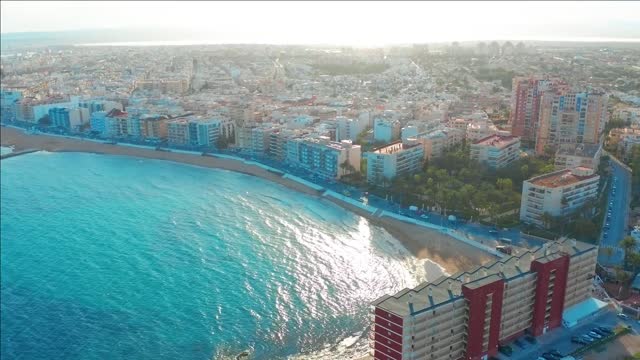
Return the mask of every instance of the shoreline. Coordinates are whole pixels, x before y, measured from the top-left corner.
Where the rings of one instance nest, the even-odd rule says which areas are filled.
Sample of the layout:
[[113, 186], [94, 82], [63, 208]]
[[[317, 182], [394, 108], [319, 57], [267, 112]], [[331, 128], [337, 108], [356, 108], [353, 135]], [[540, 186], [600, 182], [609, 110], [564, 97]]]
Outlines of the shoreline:
[[210, 156], [204, 156], [179, 152], [158, 151], [140, 147], [114, 145], [93, 141], [39, 134], [27, 134], [22, 130], [2, 126], [0, 133], [0, 145], [5, 146], [13, 146], [15, 152], [31, 149], [45, 150], [51, 152], [79, 152], [109, 155], [117, 155], [169, 161], [209, 168], [227, 170], [261, 178], [281, 185], [289, 189], [319, 198], [328, 200], [350, 212], [365, 218], [373, 225], [382, 227], [403, 245], [411, 253], [418, 259], [429, 259], [444, 268], [447, 273], [451, 274], [477, 266], [493, 259], [491, 255], [440, 232], [388, 217], [376, 217], [364, 210], [333, 197], [322, 197], [322, 191], [313, 189], [297, 181], [287, 178], [256, 165], [248, 164], [239, 160]]

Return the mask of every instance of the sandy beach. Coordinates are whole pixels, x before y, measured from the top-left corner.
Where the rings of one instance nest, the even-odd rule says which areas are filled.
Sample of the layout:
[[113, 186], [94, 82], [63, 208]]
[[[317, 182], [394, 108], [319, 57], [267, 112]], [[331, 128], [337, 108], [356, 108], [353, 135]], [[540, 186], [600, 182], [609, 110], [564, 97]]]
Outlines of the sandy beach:
[[[194, 155], [99, 143], [97, 142], [51, 136], [40, 134], [36, 135], [26, 134], [21, 130], [6, 127], [2, 127], [0, 133], [0, 145], [5, 146], [14, 146], [14, 152], [29, 149], [36, 149], [54, 152], [88, 152], [101, 154], [120, 155], [172, 161], [199, 166], [233, 171], [259, 177], [282, 185], [290, 189], [314, 196], [320, 196], [319, 192], [297, 182], [280, 176], [257, 166], [246, 164], [236, 160]], [[431, 260], [441, 265], [449, 273], [465, 270], [489, 261], [492, 257], [484, 252], [441, 233], [418, 226], [387, 217], [375, 218], [368, 213], [356, 207], [336, 199], [329, 199], [344, 208], [368, 219], [373, 224], [382, 227], [397, 239], [414, 255], [418, 258]]]

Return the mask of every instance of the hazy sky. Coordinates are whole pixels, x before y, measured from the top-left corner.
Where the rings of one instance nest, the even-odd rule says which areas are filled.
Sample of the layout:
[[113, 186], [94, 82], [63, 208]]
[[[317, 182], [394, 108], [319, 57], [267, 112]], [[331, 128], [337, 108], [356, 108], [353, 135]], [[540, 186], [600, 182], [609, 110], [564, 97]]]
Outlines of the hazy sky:
[[232, 42], [292, 43], [329, 43], [375, 45], [395, 43], [505, 39], [633, 38], [640, 39], [640, 2], [373, 2], [132, 2], [31, 2], [14, 2], [1, 0], [1, 33], [112, 28], [138, 28], [187, 29], [195, 31], [203, 37], [209, 36]]

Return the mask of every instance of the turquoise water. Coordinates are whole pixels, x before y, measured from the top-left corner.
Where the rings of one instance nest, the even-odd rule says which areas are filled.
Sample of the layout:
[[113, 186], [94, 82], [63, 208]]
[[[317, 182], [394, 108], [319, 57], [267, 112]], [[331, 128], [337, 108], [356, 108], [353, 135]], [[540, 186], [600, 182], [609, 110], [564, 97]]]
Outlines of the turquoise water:
[[440, 269], [433, 263], [416, 261], [385, 231], [327, 201], [296, 193], [276, 184], [241, 174], [152, 160], [90, 154], [38, 152], [1, 161], [1, 358], [11, 359], [224, 359], [249, 349], [254, 359], [308, 358], [345, 359], [365, 353], [367, 346], [366, 335], [368, 303], [380, 296], [440, 275]]

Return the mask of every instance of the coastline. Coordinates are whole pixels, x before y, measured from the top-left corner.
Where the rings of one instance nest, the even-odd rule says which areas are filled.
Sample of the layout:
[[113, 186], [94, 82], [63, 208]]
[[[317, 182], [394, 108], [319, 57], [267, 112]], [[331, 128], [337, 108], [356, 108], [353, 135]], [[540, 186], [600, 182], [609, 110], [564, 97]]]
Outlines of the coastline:
[[[5, 146], [13, 146], [16, 152], [29, 149], [35, 149], [53, 152], [82, 152], [99, 154], [118, 155], [169, 161], [210, 168], [227, 170], [254, 176], [277, 183], [290, 189], [309, 195], [322, 198], [322, 192], [295, 181], [274, 173], [264, 168], [237, 160], [210, 156], [200, 156], [186, 153], [159, 151], [138, 147], [115, 145], [86, 140], [60, 137], [43, 134], [34, 135], [26, 133], [22, 130], [3, 126], [0, 132], [0, 145]], [[420, 259], [428, 259], [438, 264], [450, 274], [482, 264], [493, 259], [490, 255], [471, 246], [456, 240], [447, 235], [412, 224], [388, 217], [375, 217], [370, 213], [338, 199], [330, 197], [324, 197], [328, 200], [356, 214], [365, 218], [374, 225], [379, 226], [385, 229], [416, 257]]]

